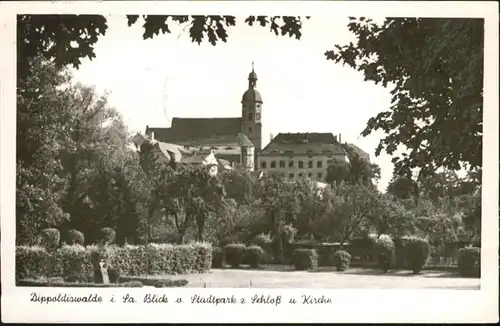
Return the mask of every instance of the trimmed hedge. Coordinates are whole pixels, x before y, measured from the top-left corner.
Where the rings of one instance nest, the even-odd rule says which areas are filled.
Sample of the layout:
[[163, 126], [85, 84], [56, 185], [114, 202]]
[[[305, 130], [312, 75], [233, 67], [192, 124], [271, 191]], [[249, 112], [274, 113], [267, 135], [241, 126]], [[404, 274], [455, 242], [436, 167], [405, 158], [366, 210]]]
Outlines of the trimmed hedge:
[[295, 249], [293, 252], [293, 264], [296, 270], [315, 270], [318, 266], [318, 255], [314, 249]]
[[413, 274], [418, 274], [425, 266], [427, 262], [430, 252], [430, 246], [427, 240], [422, 238], [412, 236], [404, 239], [404, 244], [405, 262], [408, 267], [412, 270]]
[[459, 274], [464, 277], [480, 277], [480, 257], [481, 249], [477, 247], [467, 247], [459, 249], [458, 254], [458, 266]]
[[259, 267], [264, 254], [264, 253], [263, 249], [259, 246], [255, 245], [253, 246], [247, 247], [245, 253], [246, 257], [245, 261], [246, 260], [250, 266], [254, 268], [258, 268]]
[[344, 271], [349, 267], [352, 256], [347, 252], [343, 250], [339, 250], [335, 252], [334, 257], [334, 264], [338, 272], [339, 271]]
[[107, 266], [117, 270], [118, 275], [130, 275], [134, 276], [149, 275], [199, 273], [205, 272], [210, 269], [212, 260], [212, 249], [210, 245], [205, 243], [195, 243], [186, 245], [152, 244], [144, 246], [128, 246], [122, 247], [112, 246], [104, 247], [90, 246], [86, 247], [80, 246], [63, 246], [52, 253], [41, 247], [34, 247], [20, 246], [16, 247], [16, 279], [47, 277], [59, 277], [74, 279], [84, 279], [93, 274], [95, 264], [92, 260], [104, 260]]
[[72, 245], [84, 245], [84, 234], [81, 232], [75, 229], [72, 229], [68, 231], [68, 238], [70, 242], [69, 244]]
[[395, 245], [393, 241], [390, 237], [386, 235], [381, 235], [375, 242], [378, 261], [380, 267], [385, 273], [394, 266], [395, 260]]
[[59, 247], [60, 241], [60, 231], [54, 228], [46, 228], [48, 229], [43, 229], [41, 232], [41, 236], [42, 244], [46, 249], [50, 250], [54, 250]]
[[42, 280], [33, 280], [29, 279], [27, 280], [21, 280], [17, 281], [17, 286], [42, 287], [88, 287], [93, 288], [97, 287], [101, 288], [118, 287], [143, 287], [142, 283], [138, 281], [134, 281], [121, 283], [110, 283], [106, 284], [100, 283], [91, 283], [93, 282], [85, 283], [61, 282], [54, 282]]
[[109, 227], [105, 227], [100, 230], [101, 236], [101, 241], [102, 241], [107, 244], [110, 244], [114, 242], [116, 237], [116, 234], [115, 230]]
[[234, 243], [236, 244], [229, 244], [224, 247], [225, 257], [225, 262], [231, 266], [232, 267], [236, 268], [243, 264], [245, 257], [245, 250], [246, 248], [244, 244]]
[[224, 264], [224, 253], [222, 249], [220, 248], [213, 248], [212, 255], [212, 263], [211, 267], [214, 268], [222, 268]]

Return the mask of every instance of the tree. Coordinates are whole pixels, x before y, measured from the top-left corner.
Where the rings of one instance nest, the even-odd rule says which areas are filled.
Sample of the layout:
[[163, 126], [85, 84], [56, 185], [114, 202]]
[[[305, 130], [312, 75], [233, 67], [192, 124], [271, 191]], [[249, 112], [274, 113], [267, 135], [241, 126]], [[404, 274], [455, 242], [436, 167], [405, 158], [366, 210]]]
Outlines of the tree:
[[[29, 59], [39, 55], [48, 60], [53, 60], [57, 66], [73, 65], [77, 69], [81, 63], [81, 59], [86, 57], [90, 59], [95, 58], [94, 46], [101, 35], [105, 35], [108, 27], [106, 17], [99, 15], [19, 15], [17, 20], [18, 78], [24, 78], [28, 73]], [[214, 46], [221, 41], [226, 43], [228, 36], [227, 30], [236, 25], [236, 20], [235, 16], [163, 15], [144, 15], [142, 18], [144, 31], [143, 39], [149, 39], [161, 33], [171, 33], [171, 24], [183, 26], [186, 30], [189, 26], [189, 34], [192, 41], [199, 44], [206, 39]], [[248, 16], [244, 22], [251, 26], [258, 24], [262, 27], [268, 27], [270, 31], [278, 35], [286, 35], [300, 39], [302, 22], [300, 17], [282, 16]], [[127, 15], [128, 26], [135, 25], [139, 20], [139, 15]]]
[[430, 173], [441, 167], [457, 171], [463, 164], [468, 168], [481, 167], [482, 161], [483, 54], [484, 42], [484, 19], [446, 18], [388, 18], [381, 25], [362, 17], [358, 19], [352, 18], [347, 28], [357, 37], [357, 42], [342, 46], [337, 45], [335, 50], [325, 52], [327, 59], [345, 64], [363, 73], [366, 80], [372, 81], [385, 87], [391, 85], [392, 104], [389, 109], [370, 119], [362, 135], [367, 137], [372, 131], [383, 130], [387, 135], [381, 140], [376, 152], [378, 156], [383, 149], [392, 156], [400, 145], [404, 146], [409, 152], [393, 158], [396, 170], [420, 168], [422, 174]]
[[407, 199], [412, 198], [415, 194], [418, 187], [416, 182], [410, 177], [406, 176], [399, 176], [394, 174], [388, 185], [387, 189], [387, 193], [391, 194], [401, 199]]
[[19, 81], [17, 92], [16, 177], [16, 243], [20, 244], [32, 242], [40, 230], [46, 228], [53, 227], [70, 218], [61, 208], [61, 203], [68, 185], [63, 172], [63, 167], [59, 158], [60, 151], [66, 139], [67, 127], [65, 120], [69, 118], [65, 103], [63, 94], [58, 87], [67, 83], [69, 78], [65, 71], [54, 66], [41, 58], [37, 57], [31, 61], [29, 72], [32, 78]]
[[333, 164], [328, 166], [326, 180], [330, 184], [346, 182], [349, 184], [354, 185], [358, 184], [368, 186], [373, 186], [380, 178], [381, 173], [380, 168], [377, 164], [371, 163], [352, 148], [346, 144], [342, 144], [342, 147], [345, 151], [348, 158], [348, 162], [341, 160], [334, 160]]
[[373, 209], [376, 197], [374, 193], [377, 190], [358, 185], [353, 186], [345, 184], [340, 184], [333, 188], [333, 191], [327, 193], [329, 204], [330, 204], [322, 218], [318, 220], [316, 224], [317, 232], [328, 238], [338, 240], [342, 246], [356, 235], [360, 235], [369, 228], [369, 224], [377, 210]]

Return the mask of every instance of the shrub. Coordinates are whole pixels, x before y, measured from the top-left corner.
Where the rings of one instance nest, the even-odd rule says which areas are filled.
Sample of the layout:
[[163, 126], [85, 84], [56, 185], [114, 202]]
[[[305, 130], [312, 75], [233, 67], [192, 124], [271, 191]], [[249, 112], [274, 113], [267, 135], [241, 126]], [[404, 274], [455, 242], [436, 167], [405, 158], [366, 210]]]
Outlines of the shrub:
[[404, 243], [405, 261], [408, 267], [412, 270], [414, 274], [418, 274], [424, 267], [427, 261], [430, 251], [430, 247], [428, 241], [425, 239], [417, 237], [406, 237]]
[[117, 268], [112, 267], [108, 267], [107, 269], [109, 281], [112, 283], [119, 283], [120, 281], [120, 270]]
[[458, 251], [458, 266], [459, 274], [464, 277], [480, 277], [480, 255], [481, 249], [477, 247], [468, 247], [462, 248]]
[[347, 252], [343, 250], [339, 250], [335, 252], [334, 257], [334, 264], [338, 272], [339, 271], [345, 271], [349, 266], [352, 256]]
[[251, 242], [251, 244], [256, 245], [262, 248], [266, 245], [272, 242], [271, 238], [269, 234], [265, 234], [261, 233], [253, 238]]
[[16, 248], [15, 275], [17, 280], [22, 279], [30, 278], [34, 278], [42, 276], [47, 276], [47, 266], [50, 256], [46, 249], [40, 246], [17, 246]]
[[245, 257], [245, 245], [237, 243], [235, 244], [229, 244], [224, 247], [225, 257], [225, 262], [231, 266], [232, 267], [236, 268], [240, 266], [242, 264]]
[[54, 250], [59, 247], [60, 241], [60, 233], [57, 229], [53, 228], [48, 228], [41, 231], [41, 240], [44, 247], [49, 250]]
[[169, 287], [167, 288], [176, 287], [182, 287], [188, 284], [188, 280], [183, 279], [175, 280], [170, 280], [166, 279], [168, 280], [159, 280], [153, 285], [157, 288], [164, 288]]
[[294, 239], [297, 232], [297, 231], [293, 226], [289, 225], [285, 225], [282, 230], [282, 240], [287, 244], [291, 243]]
[[73, 229], [72, 229], [68, 231], [68, 238], [70, 243], [68, 244], [73, 245], [84, 245], [84, 237], [83, 233], [77, 230]]
[[212, 262], [211, 267], [214, 268], [222, 268], [224, 263], [224, 254], [221, 248], [214, 248], [212, 254]]
[[295, 269], [300, 270], [313, 270], [317, 268], [318, 264], [318, 257], [316, 251], [313, 249], [295, 249], [293, 252], [293, 262]]
[[116, 233], [112, 228], [108, 227], [105, 227], [100, 230], [101, 235], [101, 241], [107, 244], [113, 243], [115, 241]]
[[255, 268], [259, 267], [264, 253], [263, 249], [259, 246], [254, 245], [254, 246], [247, 247], [245, 251], [246, 259], [246, 260], [251, 267]]
[[381, 235], [376, 241], [376, 252], [378, 261], [382, 270], [386, 273], [393, 266], [395, 259], [395, 247], [394, 243], [390, 237], [386, 235]]
[[72, 246], [67, 245], [63, 246], [53, 253], [53, 258], [58, 268], [56, 275], [62, 275], [67, 280], [73, 282], [85, 282], [88, 280], [88, 276], [92, 273], [91, 254], [85, 247], [77, 245]]
[[[189, 245], [153, 244], [145, 246], [127, 246], [123, 247], [109, 246], [105, 247], [91, 246], [86, 247], [80, 246], [64, 246], [54, 251], [48, 251], [44, 248], [20, 246], [16, 247], [16, 279], [48, 277], [62, 277], [73, 280], [79, 280], [88, 279], [99, 266], [98, 262], [103, 259], [108, 268], [116, 268], [121, 274], [138, 276], [143, 275], [178, 274], [205, 272], [210, 269], [212, 257], [212, 249], [210, 245], [205, 243], [194, 243]], [[56, 268], [49, 268], [50, 264]]]

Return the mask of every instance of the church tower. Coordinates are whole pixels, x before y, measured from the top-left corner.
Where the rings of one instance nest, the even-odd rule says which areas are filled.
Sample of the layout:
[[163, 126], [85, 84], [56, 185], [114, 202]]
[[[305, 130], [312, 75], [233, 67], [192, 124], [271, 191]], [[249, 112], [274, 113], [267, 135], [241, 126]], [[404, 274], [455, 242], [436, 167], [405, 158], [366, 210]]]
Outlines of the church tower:
[[263, 102], [260, 93], [256, 90], [257, 76], [254, 70], [254, 65], [252, 61], [252, 70], [248, 77], [248, 88], [243, 95], [242, 100], [242, 115], [241, 132], [249, 138], [254, 145], [254, 166], [258, 169], [258, 156], [262, 148], [262, 106]]

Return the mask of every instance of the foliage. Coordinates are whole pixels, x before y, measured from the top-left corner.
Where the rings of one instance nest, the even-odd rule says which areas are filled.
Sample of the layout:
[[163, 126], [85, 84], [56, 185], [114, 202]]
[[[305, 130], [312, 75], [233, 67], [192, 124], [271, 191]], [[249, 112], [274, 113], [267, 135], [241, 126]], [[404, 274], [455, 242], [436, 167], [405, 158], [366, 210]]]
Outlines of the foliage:
[[262, 248], [256, 245], [252, 245], [254, 246], [250, 246], [245, 249], [245, 255], [246, 255], [245, 259], [252, 268], [256, 268], [260, 266], [261, 260], [264, 254], [264, 252]]
[[293, 264], [296, 270], [315, 270], [318, 266], [318, 257], [316, 251], [313, 249], [295, 249], [293, 252]]
[[59, 247], [60, 241], [60, 233], [58, 229], [53, 228], [42, 229], [41, 234], [42, 242], [44, 246], [47, 250], [53, 250]]
[[481, 275], [480, 269], [481, 253], [481, 249], [477, 247], [467, 247], [459, 249], [458, 263], [458, 267], [460, 275], [466, 277], [480, 277]]
[[61, 202], [67, 186], [66, 180], [62, 177], [63, 171], [61, 163], [57, 158], [61, 147], [65, 144], [67, 130], [64, 121], [70, 117], [63, 100], [63, 92], [57, 87], [68, 82], [69, 78], [63, 69], [58, 69], [53, 65], [37, 57], [31, 62], [28, 72], [31, 77], [27, 79], [18, 79], [17, 92], [17, 119], [16, 154], [16, 244], [33, 244], [41, 229], [49, 227], [54, 227], [70, 217], [61, 209]]
[[335, 50], [325, 52], [327, 58], [347, 65], [363, 73], [366, 79], [385, 86], [393, 86], [391, 93], [393, 97], [390, 109], [370, 119], [362, 135], [366, 136], [373, 131], [382, 130], [388, 135], [381, 140], [376, 152], [378, 156], [383, 148], [391, 156], [401, 144], [410, 151], [393, 159], [397, 171], [419, 167], [424, 174], [434, 171], [440, 166], [453, 170], [459, 170], [462, 162], [471, 167], [481, 166], [482, 150], [483, 67], [484, 35], [484, 20], [463, 18], [388, 18], [381, 24], [377, 24], [371, 20], [363, 18], [351, 18], [348, 28], [355, 36], [358, 42], [343, 46], [337, 45]]
[[272, 241], [270, 235], [268, 234], [259, 234], [253, 238], [251, 242], [254, 245], [261, 247], [261, 248], [266, 245]]
[[238, 268], [243, 262], [245, 257], [246, 248], [244, 244], [236, 243], [234, 244], [229, 244], [224, 247], [225, 257], [225, 262], [234, 268]]
[[430, 246], [427, 240], [417, 237], [406, 237], [404, 244], [405, 260], [408, 266], [413, 272], [414, 274], [418, 274], [424, 267], [426, 263], [429, 256], [430, 250]]
[[395, 196], [401, 199], [407, 199], [413, 197], [416, 193], [418, 189], [417, 183], [410, 178], [412, 177], [404, 176], [399, 176], [394, 174], [388, 185], [387, 189], [387, 193]]
[[213, 248], [212, 255], [212, 263], [211, 267], [214, 268], [222, 268], [224, 264], [224, 253], [222, 249], [220, 248]]
[[75, 229], [72, 229], [68, 231], [69, 244], [72, 245], [79, 245], [83, 246], [84, 244], [84, 234], [81, 232]]
[[289, 244], [294, 241], [295, 236], [297, 232], [297, 230], [291, 225], [285, 225], [282, 229], [281, 234], [282, 232], [282, 237], [283, 241], [287, 244]]
[[[108, 28], [106, 17], [99, 15], [19, 15], [17, 21], [18, 75], [22, 78], [27, 75], [27, 68], [29, 60], [39, 54], [49, 61], [53, 59], [58, 66], [72, 65], [78, 69], [82, 58], [95, 58], [94, 46], [100, 36], [105, 34]], [[163, 15], [146, 15], [142, 16], [144, 32], [143, 39], [149, 39], [160, 33], [172, 33], [170, 28], [172, 24], [179, 26], [184, 30], [189, 27], [189, 34], [192, 41], [199, 44], [204, 40], [208, 40], [214, 46], [220, 41], [226, 42], [229, 28], [236, 25], [236, 18], [232, 16], [197, 16], [179, 15], [175, 16]], [[268, 27], [270, 31], [278, 35], [286, 35], [300, 39], [301, 35], [301, 18], [288, 16], [250, 16], [245, 19], [245, 23], [252, 26], [256, 23], [263, 27]], [[138, 22], [139, 15], [127, 15], [128, 27]], [[76, 42], [75, 47], [71, 42]]]
[[334, 264], [336, 268], [338, 271], [342, 271], [346, 270], [349, 266], [352, 256], [348, 252], [341, 250], [339, 250], [335, 252], [334, 257]]
[[112, 267], [108, 267], [107, 269], [109, 280], [112, 283], [119, 283], [120, 281], [120, 270], [117, 268]]
[[376, 240], [376, 249], [377, 259], [381, 268], [385, 273], [394, 265], [395, 257], [395, 245], [392, 239], [389, 236], [383, 235]]
[[106, 244], [110, 244], [114, 242], [115, 241], [116, 233], [112, 228], [106, 227], [101, 229], [101, 241]]
[[330, 240], [339, 241], [341, 245], [354, 237], [362, 234], [367, 228], [376, 211], [373, 209], [376, 198], [376, 190], [357, 185], [353, 186], [344, 184], [333, 186], [332, 191], [324, 193], [324, 197], [327, 202], [327, 207], [323, 216], [315, 224], [316, 233], [330, 237]]
[[[108, 265], [118, 270], [121, 275], [132, 275], [136, 276], [147, 275], [201, 273], [209, 270], [212, 258], [212, 246], [202, 243], [194, 243], [189, 245], [172, 245], [168, 244], [162, 245], [152, 244], [145, 246], [129, 246], [121, 247], [111, 246], [100, 248], [96, 246], [64, 246], [52, 252], [48, 252], [44, 248], [21, 246], [16, 247], [16, 278], [20, 279], [58, 276], [67, 277], [74, 275], [76, 271], [83, 276], [91, 276], [97, 262], [102, 259]], [[50, 269], [47, 262], [54, 259], [56, 268]]]
[[49, 282], [45, 280], [19, 280], [16, 285], [18, 286], [39, 287], [66, 287], [64, 288], [72, 287], [93, 288], [122, 287], [133, 288], [142, 287], [143, 285], [140, 281], [135, 281], [120, 283], [109, 283], [105, 284], [101, 283], [92, 283], [82, 282], [78, 283], [72, 282]]

